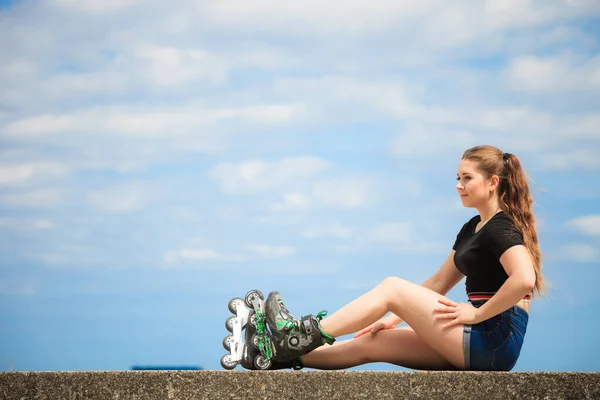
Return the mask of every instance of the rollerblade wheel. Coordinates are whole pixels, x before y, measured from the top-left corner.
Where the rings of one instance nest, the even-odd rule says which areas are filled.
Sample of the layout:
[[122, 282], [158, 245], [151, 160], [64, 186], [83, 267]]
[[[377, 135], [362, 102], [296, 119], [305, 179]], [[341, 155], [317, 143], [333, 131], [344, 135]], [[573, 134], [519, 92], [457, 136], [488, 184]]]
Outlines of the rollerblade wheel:
[[223, 347], [224, 347], [226, 351], [230, 351], [231, 347], [231, 346], [233, 343], [234, 342], [233, 335], [227, 335], [223, 340]]
[[259, 335], [257, 334], [253, 334], [250, 341], [251, 344], [255, 349], [259, 349]]
[[230, 332], [233, 332], [234, 320], [235, 322], [236, 316], [231, 316], [226, 320], [225, 325], [226, 329]]
[[264, 300], [264, 297], [262, 293], [258, 290], [251, 290], [246, 294], [245, 299], [245, 303], [248, 307], [252, 309], [254, 308], [253, 306], [252, 301], [258, 297], [262, 300]]
[[271, 366], [273, 361], [265, 359], [265, 358], [261, 355], [260, 354], [255, 357], [254, 362], [254, 366], [259, 370], [268, 370]]
[[235, 368], [237, 366], [238, 362], [233, 360], [230, 354], [227, 354], [222, 357], [220, 361], [221, 365], [224, 369], [231, 370]]
[[252, 328], [256, 329], [257, 325], [256, 315], [255, 311], [251, 311], [248, 319], [249, 323]]
[[237, 308], [244, 303], [244, 300], [240, 298], [233, 298], [229, 301], [228, 306], [229, 311], [233, 314], [236, 314]]

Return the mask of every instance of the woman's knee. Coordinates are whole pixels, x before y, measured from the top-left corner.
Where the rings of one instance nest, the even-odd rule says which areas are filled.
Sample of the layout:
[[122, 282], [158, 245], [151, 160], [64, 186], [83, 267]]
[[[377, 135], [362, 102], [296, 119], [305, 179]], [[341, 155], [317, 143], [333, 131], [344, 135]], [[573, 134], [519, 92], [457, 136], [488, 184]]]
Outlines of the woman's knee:
[[382, 287], [383, 286], [390, 287], [390, 288], [395, 289], [400, 289], [404, 286], [406, 285], [407, 281], [401, 278], [395, 276], [391, 276], [386, 278], [381, 282]]
[[388, 277], [383, 280], [380, 285], [384, 292], [384, 296], [387, 303], [387, 307], [391, 310], [393, 307], [401, 305], [404, 299], [404, 295], [407, 287], [408, 281], [401, 278], [392, 276], [393, 277]]

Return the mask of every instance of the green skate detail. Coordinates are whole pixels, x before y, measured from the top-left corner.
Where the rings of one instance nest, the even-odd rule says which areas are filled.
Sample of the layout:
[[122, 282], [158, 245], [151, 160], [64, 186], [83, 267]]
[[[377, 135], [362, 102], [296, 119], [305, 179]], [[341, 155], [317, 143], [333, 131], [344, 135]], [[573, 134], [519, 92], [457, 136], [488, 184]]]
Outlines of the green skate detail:
[[293, 328], [294, 327], [294, 323], [290, 321], [286, 320], [277, 320], [276, 323], [278, 332], [279, 331], [284, 330], [288, 330]]
[[268, 334], [266, 326], [266, 316], [263, 310], [255, 309], [256, 323], [256, 329], [258, 337], [258, 347], [261, 354], [266, 360], [270, 360], [273, 356], [273, 352], [271, 340]]
[[[319, 328], [321, 335], [322, 335], [325, 342], [330, 345], [334, 343], [335, 342], [335, 338], [323, 331], [319, 322]], [[327, 310], [323, 310], [318, 313], [315, 316], [318, 321], [323, 320], [321, 319], [327, 315]]]

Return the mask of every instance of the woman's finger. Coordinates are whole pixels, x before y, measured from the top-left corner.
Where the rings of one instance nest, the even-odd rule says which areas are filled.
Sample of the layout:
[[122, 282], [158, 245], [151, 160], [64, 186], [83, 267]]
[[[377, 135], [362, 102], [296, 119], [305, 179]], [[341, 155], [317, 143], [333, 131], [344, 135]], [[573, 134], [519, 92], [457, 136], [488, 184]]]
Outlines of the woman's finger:
[[458, 319], [453, 319], [455, 320], [451, 321], [445, 325], [444, 326], [443, 328], [449, 328], [453, 326], [457, 325], [461, 323]]
[[445, 305], [455, 307], [457, 306], [457, 304], [451, 300], [445, 298], [441, 298], [437, 300], [439, 301], [438, 302]]
[[434, 309], [434, 311], [439, 312], [445, 312], [445, 313], [457, 311], [455, 307], [443, 306], [445, 307], [438, 307]]
[[446, 314], [441, 314], [436, 316], [436, 319], [440, 320], [443, 319], [453, 319], [458, 317], [457, 313], [448, 313]]
[[363, 329], [357, 332], [354, 336], [354, 338], [357, 338], [364, 335], [365, 334], [370, 331], [370, 328], [363, 328]]

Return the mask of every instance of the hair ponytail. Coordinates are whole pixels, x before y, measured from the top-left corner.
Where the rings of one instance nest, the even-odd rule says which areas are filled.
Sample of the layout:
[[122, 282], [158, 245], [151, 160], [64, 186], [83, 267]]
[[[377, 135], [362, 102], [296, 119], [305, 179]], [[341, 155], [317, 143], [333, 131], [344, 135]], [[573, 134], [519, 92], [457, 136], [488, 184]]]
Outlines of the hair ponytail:
[[535, 224], [535, 217], [531, 210], [533, 202], [526, 176], [519, 160], [515, 155], [508, 153], [503, 154], [504, 172], [504, 179], [500, 179], [499, 192], [499, 199], [502, 209], [509, 215], [516, 225], [519, 230], [523, 233], [525, 245], [532, 259], [533, 264], [536, 276], [535, 291], [539, 294], [545, 292], [543, 278], [541, 272], [541, 254]]
[[541, 294], [545, 293], [545, 287], [541, 269], [541, 257], [535, 223], [535, 219], [532, 209], [533, 201], [525, 173], [517, 156], [509, 153], [503, 153], [494, 146], [479, 146], [466, 150], [462, 157], [477, 162], [480, 170], [488, 179], [495, 175], [501, 178], [498, 189], [499, 203], [504, 212], [512, 219], [518, 229], [522, 232], [525, 246], [531, 256], [536, 278], [534, 292]]

